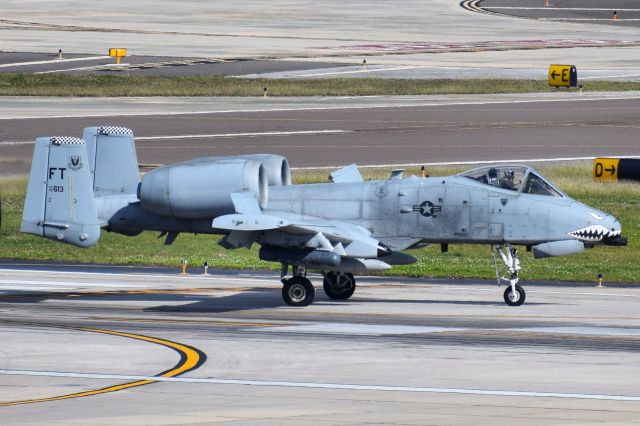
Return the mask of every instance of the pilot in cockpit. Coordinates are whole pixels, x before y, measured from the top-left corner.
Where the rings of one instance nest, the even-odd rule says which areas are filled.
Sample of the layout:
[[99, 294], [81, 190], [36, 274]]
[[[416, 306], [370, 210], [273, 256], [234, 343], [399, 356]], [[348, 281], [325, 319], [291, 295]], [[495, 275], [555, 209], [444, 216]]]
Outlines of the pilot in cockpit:
[[498, 170], [495, 168], [490, 168], [487, 174], [487, 181], [486, 183], [492, 186], [498, 186]]
[[520, 182], [516, 183], [515, 180], [515, 171], [511, 168], [507, 168], [503, 173], [503, 175], [500, 180], [500, 187], [505, 189], [518, 190]]

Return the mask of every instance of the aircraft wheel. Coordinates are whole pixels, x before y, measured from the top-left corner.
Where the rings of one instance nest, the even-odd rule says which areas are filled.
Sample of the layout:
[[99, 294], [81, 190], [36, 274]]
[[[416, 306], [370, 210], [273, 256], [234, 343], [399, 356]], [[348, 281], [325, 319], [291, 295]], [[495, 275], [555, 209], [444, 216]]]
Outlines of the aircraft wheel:
[[334, 300], [345, 300], [350, 298], [354, 294], [356, 287], [356, 282], [352, 273], [345, 273], [327, 272], [324, 277], [323, 286], [324, 290], [328, 297]]
[[311, 282], [307, 278], [299, 276], [295, 276], [285, 281], [282, 291], [283, 298], [287, 305], [300, 307], [307, 306], [313, 302], [315, 295], [315, 290]]
[[505, 289], [504, 296], [504, 301], [510, 306], [519, 306], [523, 304], [526, 298], [526, 294], [524, 290], [521, 286], [517, 285], [515, 287], [516, 292], [513, 293], [510, 285]]

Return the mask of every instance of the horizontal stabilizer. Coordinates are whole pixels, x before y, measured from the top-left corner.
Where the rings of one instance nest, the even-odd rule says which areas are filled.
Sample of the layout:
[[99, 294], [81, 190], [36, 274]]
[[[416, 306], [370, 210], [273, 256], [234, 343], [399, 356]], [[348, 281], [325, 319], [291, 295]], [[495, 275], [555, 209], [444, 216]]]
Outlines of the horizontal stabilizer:
[[231, 214], [218, 217], [213, 220], [212, 225], [213, 228], [217, 229], [233, 231], [257, 231], [277, 229], [288, 226], [288, 222], [280, 218], [272, 216], [259, 214]]

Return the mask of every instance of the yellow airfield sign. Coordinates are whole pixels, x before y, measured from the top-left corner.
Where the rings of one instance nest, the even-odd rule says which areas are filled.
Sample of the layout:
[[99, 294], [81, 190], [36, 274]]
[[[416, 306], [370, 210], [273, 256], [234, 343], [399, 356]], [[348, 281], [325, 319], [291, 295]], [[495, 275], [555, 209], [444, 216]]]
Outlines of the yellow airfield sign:
[[548, 77], [550, 86], [559, 87], [577, 87], [577, 71], [575, 65], [564, 65], [552, 64], [549, 68]]
[[594, 178], [601, 180], [605, 180], [609, 181], [618, 179], [619, 163], [621, 159], [613, 158], [595, 158], [594, 161]]
[[126, 55], [126, 48], [110, 48], [109, 51], [109, 56], [114, 57], [125, 57]]

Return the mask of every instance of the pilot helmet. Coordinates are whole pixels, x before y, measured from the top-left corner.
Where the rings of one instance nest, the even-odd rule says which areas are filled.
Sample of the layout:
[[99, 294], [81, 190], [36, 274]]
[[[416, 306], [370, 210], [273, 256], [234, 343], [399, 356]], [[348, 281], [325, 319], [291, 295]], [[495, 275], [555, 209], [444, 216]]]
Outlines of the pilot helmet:
[[512, 168], [508, 168], [504, 173], [504, 178], [508, 180], [514, 180], [515, 177], [515, 173], [513, 169]]

